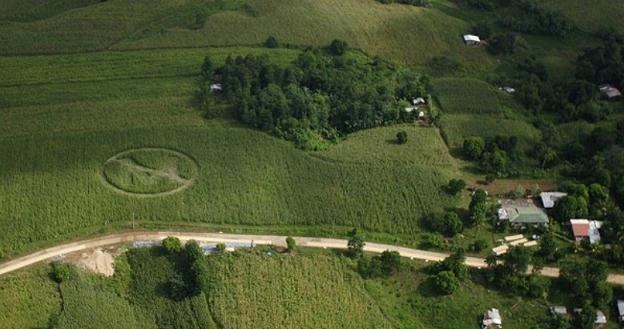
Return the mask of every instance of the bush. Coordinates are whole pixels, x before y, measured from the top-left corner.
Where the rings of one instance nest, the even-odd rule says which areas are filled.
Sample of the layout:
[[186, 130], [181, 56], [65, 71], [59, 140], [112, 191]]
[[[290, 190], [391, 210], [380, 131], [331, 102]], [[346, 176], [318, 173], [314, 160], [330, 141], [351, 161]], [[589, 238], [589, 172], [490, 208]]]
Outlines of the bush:
[[273, 36], [269, 36], [264, 43], [265, 47], [270, 48], [278, 48], [280, 45], [277, 39]]
[[71, 269], [69, 265], [64, 263], [59, 262], [55, 262], [53, 263], [52, 264], [52, 270], [51, 275], [53, 280], [58, 283], [61, 283], [70, 279], [71, 275]]
[[294, 238], [290, 236], [289, 235], [286, 239], [287, 248], [289, 252], [293, 252], [296, 248], [296, 242]]
[[182, 249], [182, 245], [180, 240], [178, 238], [174, 237], [168, 237], [163, 240], [162, 245], [166, 252], [170, 254], [175, 254], [179, 253]]
[[331, 43], [329, 47], [329, 51], [334, 55], [340, 56], [344, 54], [347, 50], [348, 48], [348, 44], [344, 41], [336, 39], [334, 39]]
[[464, 140], [462, 147], [462, 152], [468, 159], [472, 160], [476, 160], [480, 159], [485, 149], [485, 142], [483, 138], [479, 137], [469, 137]]
[[447, 183], [446, 189], [448, 193], [454, 196], [460, 193], [466, 186], [466, 182], [460, 179], [451, 179], [448, 184]]
[[407, 134], [407, 132], [403, 130], [401, 131], [399, 131], [396, 136], [398, 145], [399, 144], [403, 144], [407, 143], [408, 139]]
[[435, 286], [438, 291], [444, 294], [451, 294], [456, 291], [460, 287], [460, 283], [458, 279], [453, 272], [449, 271], [443, 271], [434, 276], [433, 281]]

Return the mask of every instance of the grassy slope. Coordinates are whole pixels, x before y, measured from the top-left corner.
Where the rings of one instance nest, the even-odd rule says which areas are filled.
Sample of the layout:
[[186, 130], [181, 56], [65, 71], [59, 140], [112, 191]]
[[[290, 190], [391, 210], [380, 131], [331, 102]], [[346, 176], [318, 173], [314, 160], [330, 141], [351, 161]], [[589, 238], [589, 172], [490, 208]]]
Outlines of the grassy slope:
[[482, 69], [484, 65], [492, 64], [483, 49], [470, 49], [463, 46], [460, 37], [469, 26], [464, 21], [448, 16], [436, 9], [399, 5], [383, 5], [373, 0], [303, 0], [299, 1], [249, 0], [243, 11], [226, 10], [240, 7], [240, 0], [226, 0], [221, 11], [212, 11], [202, 29], [189, 28], [195, 18], [194, 9], [203, 2], [196, 0], [155, 1], [137, 0], [110, 1], [92, 4], [86, 0], [60, 1], [47, 5], [31, 0], [26, 4], [19, 4], [13, 0], [8, 0], [10, 12], [4, 17], [0, 16], [0, 54], [19, 54], [73, 52], [113, 49], [142, 49], [209, 46], [259, 45], [271, 34], [283, 42], [302, 46], [313, 45], [324, 46], [335, 38], [345, 39], [351, 45], [373, 55], [377, 55], [396, 61], [411, 64], [425, 64], [433, 56], [448, 55], [465, 62], [467, 68]]

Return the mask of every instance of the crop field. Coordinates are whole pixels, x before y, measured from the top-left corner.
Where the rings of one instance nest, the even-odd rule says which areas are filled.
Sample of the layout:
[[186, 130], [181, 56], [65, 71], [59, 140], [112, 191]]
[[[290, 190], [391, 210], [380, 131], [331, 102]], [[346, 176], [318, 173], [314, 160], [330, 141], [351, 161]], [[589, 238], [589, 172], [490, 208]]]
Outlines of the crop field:
[[373, 299], [369, 297], [358, 274], [349, 269], [350, 261], [338, 259], [334, 256], [320, 255], [312, 257], [297, 256], [293, 257], [257, 255], [246, 255], [209, 257], [212, 280], [209, 298], [211, 308], [217, 322], [228, 328], [246, 329], [251, 328], [263, 329], [282, 328], [286, 329], [305, 328], [392, 328]]
[[486, 82], [474, 79], [450, 78], [438, 79], [432, 81], [433, 91], [437, 100], [445, 114], [454, 114], [458, 113], [471, 114], [500, 114], [503, 110], [499, 97], [499, 92]]
[[60, 311], [59, 293], [55, 284], [48, 278], [48, 266], [35, 266], [27, 270], [14, 273], [4, 276], [0, 280], [0, 328], [5, 329], [47, 328], [50, 315]]
[[526, 145], [541, 139], [541, 135], [540, 131], [528, 122], [517, 119], [507, 119], [482, 115], [458, 114], [444, 114], [440, 122], [440, 125], [446, 139], [451, 147], [459, 147], [463, 142], [464, 138], [474, 136], [486, 137], [505, 136], [514, 136], [518, 137], [520, 142]]

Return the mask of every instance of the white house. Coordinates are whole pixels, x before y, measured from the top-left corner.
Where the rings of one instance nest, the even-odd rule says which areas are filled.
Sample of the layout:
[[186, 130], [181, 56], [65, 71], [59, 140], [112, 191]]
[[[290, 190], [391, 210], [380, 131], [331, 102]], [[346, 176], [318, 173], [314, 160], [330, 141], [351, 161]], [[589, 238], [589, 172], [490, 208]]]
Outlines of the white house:
[[426, 102], [424, 98], [422, 97], [416, 97], [418, 98], [413, 98], [413, 102], [412, 100], [414, 106], [417, 106], [426, 104]]
[[624, 322], [624, 300], [617, 300], [618, 319], [620, 322]]
[[481, 42], [481, 38], [480, 40], [479, 36], [468, 34], [467, 34], [463, 36], [463, 39], [466, 45], [479, 45]]
[[549, 209], [553, 208], [556, 202], [560, 199], [565, 196], [567, 196], [567, 193], [559, 192], [543, 192], [539, 194], [544, 208]]
[[621, 92], [616, 88], [608, 84], [603, 84], [605, 85], [600, 85], [599, 88], [600, 92], [608, 99], [613, 99], [618, 98], [622, 96]]
[[493, 308], [486, 311], [483, 317], [482, 326], [483, 329], [497, 329], [502, 328], [502, 318], [501, 318], [499, 310], [495, 308]]
[[211, 92], [220, 92], [224, 89], [223, 88], [222, 84], [218, 83], [214, 83], [216, 84], [211, 84], [210, 87]]

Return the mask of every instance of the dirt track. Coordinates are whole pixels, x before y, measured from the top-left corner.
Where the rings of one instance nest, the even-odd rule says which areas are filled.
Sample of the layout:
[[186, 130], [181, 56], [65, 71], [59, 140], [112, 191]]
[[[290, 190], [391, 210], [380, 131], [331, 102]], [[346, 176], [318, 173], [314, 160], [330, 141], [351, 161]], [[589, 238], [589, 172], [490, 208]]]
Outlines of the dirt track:
[[[136, 241], [147, 240], [159, 240], [169, 236], [174, 236], [183, 241], [194, 240], [199, 242], [214, 243], [237, 242], [252, 242], [258, 245], [272, 245], [285, 246], [286, 236], [234, 234], [206, 233], [184, 232], [143, 232], [115, 234], [102, 237], [68, 243], [46, 249], [0, 264], [0, 275], [15, 271], [39, 262], [50, 260], [55, 257], [83, 250]], [[448, 254], [401, 247], [392, 245], [367, 242], [364, 249], [369, 252], [380, 253], [386, 250], [398, 251], [404, 257], [428, 261], [438, 261], [446, 258]], [[318, 248], [347, 249], [347, 240], [325, 238], [295, 237], [298, 246]], [[479, 268], [486, 266], [484, 258], [467, 257], [466, 265]], [[546, 267], [539, 272], [544, 276], [555, 277], [559, 275], [559, 268]], [[624, 275], [610, 274], [607, 282], [618, 285], [624, 285]]]

